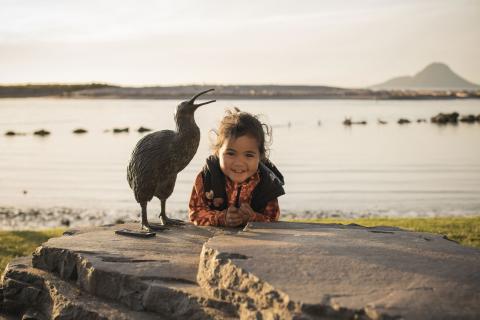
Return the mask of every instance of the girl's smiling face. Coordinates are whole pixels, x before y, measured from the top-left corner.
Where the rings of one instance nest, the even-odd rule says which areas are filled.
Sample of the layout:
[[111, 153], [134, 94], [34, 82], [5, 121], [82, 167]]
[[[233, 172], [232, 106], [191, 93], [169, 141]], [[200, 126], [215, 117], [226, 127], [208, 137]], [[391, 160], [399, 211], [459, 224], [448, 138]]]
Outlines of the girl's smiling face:
[[260, 153], [258, 143], [256, 139], [248, 135], [244, 135], [234, 139], [226, 139], [219, 151], [219, 159], [222, 172], [231, 180], [236, 183], [242, 183], [257, 172], [260, 159]]

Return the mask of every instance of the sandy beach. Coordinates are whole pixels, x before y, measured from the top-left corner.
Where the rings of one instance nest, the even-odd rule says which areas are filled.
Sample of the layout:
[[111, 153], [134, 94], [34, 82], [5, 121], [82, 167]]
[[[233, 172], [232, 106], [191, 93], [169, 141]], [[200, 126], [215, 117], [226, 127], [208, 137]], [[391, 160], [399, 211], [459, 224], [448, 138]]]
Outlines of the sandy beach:
[[95, 226], [113, 223], [123, 221], [122, 218], [115, 216], [107, 216], [106, 211], [74, 209], [62, 207], [44, 208], [26, 208], [0, 207], [0, 230], [37, 230], [60, 227], [76, 227]]

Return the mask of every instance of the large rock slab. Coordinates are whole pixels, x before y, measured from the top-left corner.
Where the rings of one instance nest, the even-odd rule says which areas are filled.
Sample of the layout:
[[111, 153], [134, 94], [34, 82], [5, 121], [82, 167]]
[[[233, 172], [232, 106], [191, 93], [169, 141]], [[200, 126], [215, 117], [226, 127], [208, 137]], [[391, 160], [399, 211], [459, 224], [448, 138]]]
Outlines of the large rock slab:
[[15, 259], [9, 263], [3, 276], [4, 293], [2, 303], [5, 309], [9, 311], [11, 319], [25, 318], [30, 319], [112, 319], [125, 320], [129, 319], [148, 320], [158, 319], [158, 314], [130, 310], [121, 304], [95, 297], [80, 290], [72, 284], [62, 280], [47, 272], [31, 267], [31, 257], [23, 257]]
[[115, 234], [115, 230], [126, 228], [138, 228], [138, 224], [97, 227], [68, 232], [66, 236], [50, 239], [36, 250], [32, 258], [33, 267], [53, 273], [61, 279], [73, 283], [82, 290], [92, 295], [118, 302], [135, 311], [144, 311], [157, 313], [165, 317], [191, 319], [227, 318], [237, 315], [231, 304], [209, 298], [201, 289], [196, 282], [200, 253], [204, 243], [216, 233], [229, 233], [220, 229], [208, 228], [199, 228], [188, 224], [181, 227], [173, 227], [169, 230], [158, 232], [155, 237], [145, 239], [122, 236]]
[[480, 250], [461, 246], [439, 235], [404, 231], [395, 228], [383, 227], [369, 228], [357, 226], [329, 225], [281, 222], [272, 224], [253, 223], [248, 225], [242, 233], [220, 235], [210, 238], [203, 247], [198, 274], [199, 284], [213, 296], [237, 305], [242, 318], [296, 318], [309, 319], [326, 318], [345, 319], [359, 318], [452, 319], [480, 319]]
[[267, 224], [257, 223], [250, 224], [243, 230], [235, 230], [188, 225], [157, 233], [155, 238], [141, 239], [116, 235], [114, 231], [121, 228], [136, 228], [137, 224], [99, 227], [68, 232], [64, 237], [51, 239], [36, 250], [33, 257], [17, 259], [10, 263], [3, 275], [0, 291], [0, 314], [4, 310], [35, 319], [226, 319], [230, 318], [257, 319], [398, 319], [480, 319], [480, 250], [461, 246], [438, 235], [405, 231], [389, 227], [367, 228], [354, 225], [347, 226], [280, 222]]

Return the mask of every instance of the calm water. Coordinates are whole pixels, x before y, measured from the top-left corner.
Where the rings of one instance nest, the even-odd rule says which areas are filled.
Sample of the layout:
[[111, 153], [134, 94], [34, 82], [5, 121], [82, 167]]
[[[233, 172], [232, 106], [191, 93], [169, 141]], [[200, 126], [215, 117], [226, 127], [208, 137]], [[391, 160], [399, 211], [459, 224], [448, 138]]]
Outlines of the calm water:
[[[345, 216], [370, 214], [377, 215], [416, 215], [480, 214], [480, 124], [460, 124], [456, 126], [439, 126], [429, 123], [413, 123], [401, 126], [395, 122], [402, 116], [410, 119], [429, 118], [439, 112], [457, 111], [463, 114], [480, 114], [480, 101], [350, 101], [346, 100], [222, 101], [198, 109], [196, 119], [202, 133], [202, 140], [197, 154], [188, 167], [179, 175], [174, 193], [167, 202], [167, 209], [184, 219], [193, 180], [209, 152], [208, 131], [216, 126], [226, 107], [237, 106], [246, 111], [264, 114], [264, 119], [273, 126], [273, 141], [271, 158], [285, 174], [287, 194], [279, 199], [284, 214], [308, 216], [313, 213]], [[158, 100], [70, 100], [48, 99], [2, 99], [0, 105], [0, 205], [18, 208], [30, 207], [68, 207], [95, 210], [100, 209], [112, 215], [137, 211], [137, 206], [126, 180], [126, 168], [132, 148], [142, 135], [136, 132], [114, 135], [103, 130], [118, 127], [168, 129], [174, 128], [173, 113], [178, 101]], [[29, 133], [42, 128], [52, 131], [52, 135], [43, 138], [30, 135], [9, 137], [2, 135], [7, 130], [21, 131]], [[341, 123], [347, 115], [356, 120], [367, 120], [369, 125], [345, 127]], [[70, 132], [79, 126], [90, 131], [84, 135], [75, 135]], [[154, 198], [149, 207], [159, 211], [159, 201]], [[387, 125], [377, 125], [377, 118], [389, 121]]]

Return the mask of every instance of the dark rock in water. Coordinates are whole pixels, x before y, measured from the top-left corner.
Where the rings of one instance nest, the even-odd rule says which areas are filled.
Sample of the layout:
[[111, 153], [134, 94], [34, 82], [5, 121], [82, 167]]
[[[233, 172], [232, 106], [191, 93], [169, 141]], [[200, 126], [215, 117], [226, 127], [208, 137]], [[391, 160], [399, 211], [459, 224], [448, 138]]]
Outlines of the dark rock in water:
[[129, 132], [129, 128], [127, 127], [125, 128], [115, 128], [113, 129], [113, 133], [127, 133]]
[[407, 124], [411, 122], [409, 119], [404, 118], [400, 118], [398, 121], [398, 124]]
[[478, 116], [477, 114], [476, 121], [479, 122], [480, 122], [480, 113]]
[[381, 120], [382, 119], [377, 119], [378, 123], [379, 124], [383, 124], [381, 125], [387, 124], [387, 121]]
[[454, 124], [458, 122], [458, 118], [459, 114], [458, 112], [454, 112], [448, 114], [440, 113], [437, 115], [431, 118], [431, 122], [433, 123], [442, 124], [452, 123]]
[[427, 122], [427, 120], [423, 118], [419, 118], [421, 119], [417, 119], [417, 123], [422, 123]]
[[7, 131], [6, 133], [5, 131], [5, 136], [23, 136], [27, 134], [24, 133], [12, 131]]
[[350, 118], [346, 118], [343, 122], [343, 125], [349, 126], [355, 124], [365, 125], [368, 123], [365, 121], [358, 121], [356, 122], [351, 120]]
[[42, 129], [40, 130], [38, 130], [34, 132], [34, 136], [35, 135], [43, 136], [50, 135], [50, 132], [46, 130]]
[[152, 129], [141, 126], [141, 127], [137, 129], [139, 130], [136, 130], [140, 133], [153, 131], [152, 130]]
[[459, 121], [461, 122], [472, 123], [476, 122], [477, 121], [475, 115], [464, 115], [466, 116], [462, 116]]
[[75, 134], [83, 134], [88, 132], [87, 130], [80, 128], [76, 129], [72, 132]]

